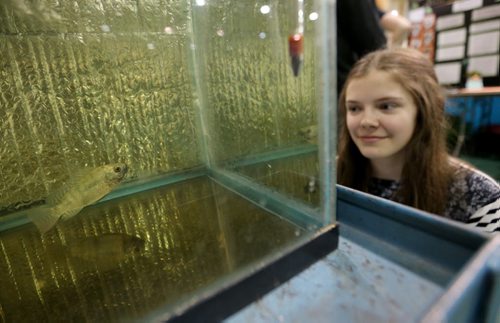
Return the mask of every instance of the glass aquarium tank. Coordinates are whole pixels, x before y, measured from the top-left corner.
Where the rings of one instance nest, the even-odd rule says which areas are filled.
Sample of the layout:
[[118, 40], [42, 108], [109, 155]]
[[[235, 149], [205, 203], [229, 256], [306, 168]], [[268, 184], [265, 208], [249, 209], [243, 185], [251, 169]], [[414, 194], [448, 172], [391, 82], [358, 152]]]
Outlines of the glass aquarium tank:
[[204, 292], [216, 292], [220, 287], [316, 237], [324, 228], [335, 228], [335, 97], [336, 81], [334, 1], [306, 0], [287, 1], [185, 0], [104, 1], [6, 0], [0, 2], [0, 157], [0, 322], [70, 320], [103, 321], [141, 320], [157, 313], [172, 313]]

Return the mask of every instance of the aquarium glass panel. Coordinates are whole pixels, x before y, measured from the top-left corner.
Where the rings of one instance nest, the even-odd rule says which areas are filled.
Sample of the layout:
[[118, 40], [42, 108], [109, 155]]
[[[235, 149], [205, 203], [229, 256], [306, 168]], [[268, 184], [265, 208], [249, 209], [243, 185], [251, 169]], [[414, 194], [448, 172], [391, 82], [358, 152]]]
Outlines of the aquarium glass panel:
[[330, 11], [335, 1], [141, 0], [0, 0], [0, 322], [100, 321], [105, 322], [141, 321], [158, 314], [171, 313], [205, 293], [212, 293], [317, 236], [321, 228], [334, 223], [334, 171], [331, 163], [335, 154], [334, 101], [330, 88], [335, 90], [335, 56], [330, 47], [336, 24]]
[[[330, 131], [320, 147], [334, 147], [336, 131], [318, 125], [320, 119], [333, 125], [333, 112], [325, 119], [322, 110], [327, 109], [335, 110], [335, 98], [329, 98], [335, 87], [335, 70], [331, 71], [331, 66], [335, 66], [335, 54], [327, 51], [325, 36], [335, 35], [334, 11], [330, 18], [319, 14], [326, 1], [246, 1], [214, 0], [197, 2], [193, 9], [193, 24], [197, 70], [200, 81], [199, 93], [203, 94], [199, 103], [203, 122], [207, 128], [205, 140], [209, 162], [215, 168], [236, 173], [267, 187], [285, 197], [304, 204], [317, 212], [312, 212], [313, 216], [324, 223], [334, 222], [334, 211], [326, 215], [317, 211], [332, 198], [327, 192], [331, 192], [334, 184], [334, 176], [325, 179], [328, 165], [320, 163], [318, 145], [319, 134]], [[335, 151], [328, 148], [327, 164], [332, 161]], [[294, 43], [291, 38], [298, 34], [302, 45]], [[322, 65], [322, 58], [331, 55], [327, 66]], [[329, 31], [323, 30], [329, 21], [332, 27]], [[297, 46], [304, 46], [298, 53], [294, 52]]]

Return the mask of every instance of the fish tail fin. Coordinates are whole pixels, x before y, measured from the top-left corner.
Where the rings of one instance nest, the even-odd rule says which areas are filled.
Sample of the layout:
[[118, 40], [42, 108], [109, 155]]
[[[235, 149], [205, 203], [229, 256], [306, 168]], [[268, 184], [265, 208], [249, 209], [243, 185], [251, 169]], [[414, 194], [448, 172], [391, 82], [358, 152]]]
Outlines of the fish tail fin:
[[33, 222], [42, 234], [46, 233], [48, 231], [53, 228], [59, 219], [59, 215], [54, 212], [54, 209], [46, 206], [41, 207], [36, 209], [36, 211], [28, 215], [29, 219]]

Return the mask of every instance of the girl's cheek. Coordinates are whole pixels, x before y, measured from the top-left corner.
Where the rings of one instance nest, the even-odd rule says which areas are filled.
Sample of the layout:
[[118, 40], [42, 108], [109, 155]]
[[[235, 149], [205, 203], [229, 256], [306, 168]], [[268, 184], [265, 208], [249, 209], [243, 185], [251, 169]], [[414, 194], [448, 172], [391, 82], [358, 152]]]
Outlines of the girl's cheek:
[[350, 130], [356, 127], [357, 122], [355, 121], [357, 120], [351, 117], [347, 117], [346, 124], [348, 129]]

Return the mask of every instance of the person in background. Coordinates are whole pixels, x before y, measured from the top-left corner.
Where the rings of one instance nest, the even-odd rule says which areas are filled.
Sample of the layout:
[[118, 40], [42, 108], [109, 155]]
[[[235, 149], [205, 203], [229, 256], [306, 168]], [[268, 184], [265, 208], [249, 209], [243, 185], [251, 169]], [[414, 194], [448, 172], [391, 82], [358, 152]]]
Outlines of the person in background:
[[413, 49], [397, 48], [380, 50], [369, 54], [358, 61], [349, 74], [339, 99], [340, 119], [340, 134], [338, 152], [338, 184], [398, 202], [451, 219], [467, 223], [486, 232], [500, 232], [500, 186], [496, 181], [480, 171], [448, 154], [446, 143], [447, 128], [444, 108], [445, 98], [434, 71], [432, 63], [421, 53]]
[[387, 42], [387, 47], [390, 48], [397, 47], [401, 47], [405, 45], [409, 34], [411, 30], [411, 22], [405, 17], [400, 15], [396, 10], [386, 11], [381, 8], [386, 7], [384, 4], [385, 2], [381, 0], [374, 0], [375, 7], [377, 11], [379, 18], [379, 22], [382, 28], [386, 32]]
[[383, 14], [380, 19], [380, 23], [382, 27], [387, 33], [388, 43], [387, 41], [388, 48], [401, 47], [405, 45], [407, 41], [409, 33], [411, 30], [411, 24], [408, 19], [404, 17], [399, 15], [396, 11], [391, 11]]
[[385, 46], [387, 41], [379, 21], [376, 8], [373, 0], [337, 0], [337, 63], [337, 89], [339, 94], [350, 70], [356, 61], [364, 55], [370, 52], [381, 48]]

